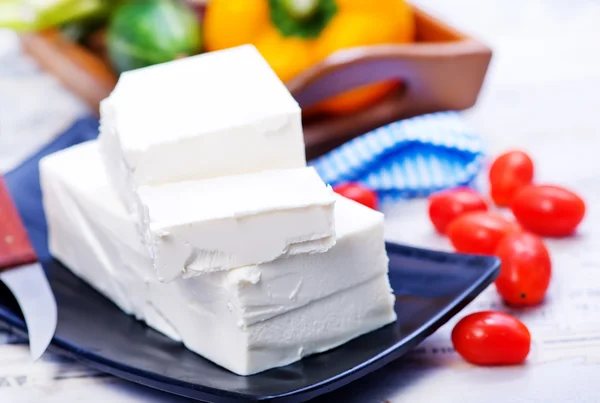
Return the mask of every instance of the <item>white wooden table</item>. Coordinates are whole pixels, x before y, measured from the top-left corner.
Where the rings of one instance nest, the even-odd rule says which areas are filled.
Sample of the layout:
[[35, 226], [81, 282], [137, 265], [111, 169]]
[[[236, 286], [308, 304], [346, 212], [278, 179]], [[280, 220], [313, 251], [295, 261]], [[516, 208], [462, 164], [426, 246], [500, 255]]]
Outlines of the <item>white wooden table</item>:
[[[492, 65], [477, 107], [465, 113], [466, 118], [487, 140], [492, 154], [513, 147], [525, 148], [536, 159], [536, 177], [539, 181], [564, 184], [580, 192], [588, 203], [588, 215], [577, 238], [549, 242], [554, 264], [554, 274], [548, 300], [543, 307], [518, 314], [532, 329], [534, 345], [527, 365], [514, 368], [478, 368], [466, 364], [448, 348], [451, 322], [422, 344], [425, 354], [399, 361], [317, 402], [374, 403], [434, 402], [459, 401], [464, 403], [495, 402], [597, 402], [600, 373], [600, 273], [600, 228], [594, 228], [600, 217], [600, 83], [600, 0], [487, 0], [418, 0], [419, 4], [487, 42], [495, 50]], [[83, 104], [21, 54], [10, 33], [0, 31], [0, 171], [8, 169], [87, 111]], [[60, 357], [48, 355], [42, 363], [28, 364], [25, 346], [8, 344], [14, 337], [0, 330], [0, 402], [16, 402], [179, 402], [183, 400], [96, 373]], [[449, 249], [447, 242], [433, 233], [427, 220], [424, 201], [415, 201], [396, 205], [386, 210], [387, 236], [390, 240], [432, 248]], [[492, 286], [468, 307], [466, 311], [492, 308], [503, 309]]]

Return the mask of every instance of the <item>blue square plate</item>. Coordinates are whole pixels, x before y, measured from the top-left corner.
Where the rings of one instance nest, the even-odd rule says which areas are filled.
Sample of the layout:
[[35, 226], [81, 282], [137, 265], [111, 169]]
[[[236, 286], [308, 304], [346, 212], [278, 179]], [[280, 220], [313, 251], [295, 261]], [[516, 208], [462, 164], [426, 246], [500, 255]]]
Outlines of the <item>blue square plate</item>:
[[[493, 257], [461, 255], [425, 250], [388, 243], [387, 248], [390, 259], [390, 279], [396, 295], [397, 322], [358, 338], [336, 349], [308, 357], [296, 363], [248, 377], [238, 376], [202, 358], [122, 312], [111, 302], [55, 261], [45, 265], [58, 304], [59, 316], [53, 346], [93, 367], [122, 378], [154, 388], [195, 399], [218, 403], [251, 402], [276, 402], [285, 403], [302, 402], [336, 389], [379, 368], [406, 353], [452, 317], [489, 285], [499, 273], [499, 260]], [[8, 291], [0, 285], [0, 319], [21, 331], [26, 328], [20, 312]]]

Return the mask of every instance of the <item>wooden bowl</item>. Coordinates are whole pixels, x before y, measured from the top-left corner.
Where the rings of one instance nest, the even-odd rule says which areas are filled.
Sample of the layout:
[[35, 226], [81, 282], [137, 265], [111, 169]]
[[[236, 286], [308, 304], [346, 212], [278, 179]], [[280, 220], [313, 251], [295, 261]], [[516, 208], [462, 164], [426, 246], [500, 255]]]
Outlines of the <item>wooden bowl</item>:
[[[388, 80], [401, 79], [403, 84], [401, 89], [375, 104], [356, 113], [338, 116], [305, 117], [303, 122], [307, 155], [309, 159], [320, 155], [363, 133], [399, 119], [436, 111], [467, 109], [475, 103], [486, 73], [492, 53], [488, 47], [416, 8], [417, 42], [409, 44], [393, 44], [355, 48], [337, 52], [321, 63], [317, 64], [286, 84], [303, 109], [307, 108], [331, 96], [368, 84]], [[81, 97], [97, 112], [100, 101], [110, 94], [118, 78], [99, 51], [94, 52], [64, 38], [55, 29], [40, 33], [26, 34], [21, 36], [24, 49], [46, 69], [56, 76], [67, 87]]]

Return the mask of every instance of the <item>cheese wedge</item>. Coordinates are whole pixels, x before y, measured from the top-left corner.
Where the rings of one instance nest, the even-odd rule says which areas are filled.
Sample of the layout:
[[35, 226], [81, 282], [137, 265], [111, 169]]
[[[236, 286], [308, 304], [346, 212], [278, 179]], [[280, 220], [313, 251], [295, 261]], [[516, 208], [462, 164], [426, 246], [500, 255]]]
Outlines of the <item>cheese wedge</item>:
[[134, 222], [120, 202], [103, 169], [96, 142], [88, 142], [46, 157], [40, 164], [41, 182], [48, 225], [50, 249], [53, 255], [121, 308], [174, 340], [182, 341], [189, 349], [240, 375], [248, 375], [291, 363], [311, 354], [327, 350], [395, 320], [394, 301], [387, 276], [388, 259], [385, 251], [382, 214], [338, 196], [335, 206], [336, 244], [326, 253], [296, 255], [263, 264], [247, 266], [164, 283], [157, 281], [152, 266], [152, 260], [138, 238]]

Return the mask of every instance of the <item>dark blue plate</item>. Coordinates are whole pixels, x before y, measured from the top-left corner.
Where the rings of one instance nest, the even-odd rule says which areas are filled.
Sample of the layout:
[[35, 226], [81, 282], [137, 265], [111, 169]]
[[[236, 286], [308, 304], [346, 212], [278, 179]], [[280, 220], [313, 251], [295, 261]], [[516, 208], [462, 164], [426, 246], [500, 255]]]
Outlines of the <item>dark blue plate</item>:
[[[290, 365], [247, 377], [238, 376], [202, 358], [122, 312], [111, 302], [75, 276], [57, 261], [45, 265], [57, 300], [59, 312], [58, 325], [53, 345], [91, 366], [122, 378], [154, 388], [195, 399], [218, 403], [267, 401], [285, 403], [302, 402], [336, 389], [379, 368], [406, 353], [447, 321], [489, 285], [499, 273], [499, 261], [492, 257], [460, 255], [426, 250], [388, 243], [391, 283], [397, 297], [395, 309], [398, 315], [397, 322], [354, 340], [336, 349], [309, 357]], [[0, 288], [0, 319], [23, 331], [25, 326], [18, 307], [6, 289]]]

